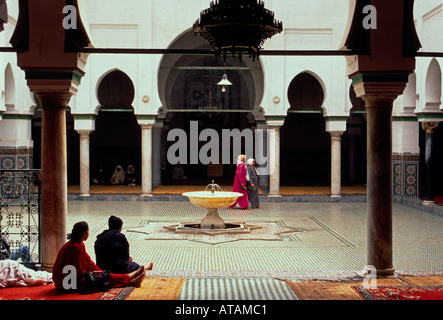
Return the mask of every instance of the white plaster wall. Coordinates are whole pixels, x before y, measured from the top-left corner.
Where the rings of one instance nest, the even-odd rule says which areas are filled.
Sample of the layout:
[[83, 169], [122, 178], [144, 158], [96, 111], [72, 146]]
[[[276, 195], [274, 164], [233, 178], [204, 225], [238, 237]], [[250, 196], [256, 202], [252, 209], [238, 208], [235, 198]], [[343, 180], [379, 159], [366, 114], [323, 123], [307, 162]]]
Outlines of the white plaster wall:
[[[148, 48], [167, 48], [183, 33], [190, 29], [199, 16], [200, 11], [209, 7], [209, 0], [190, 0], [186, 1], [170, 0], [124, 0], [79, 0], [83, 22], [95, 47]], [[349, 13], [349, 1], [337, 0], [266, 0], [265, 5], [268, 9], [273, 10], [276, 18], [283, 21], [284, 31], [265, 42], [265, 49], [291, 49], [295, 50], [322, 49], [337, 50], [343, 38]], [[316, 76], [324, 88], [325, 96], [323, 107], [325, 116], [347, 116], [351, 107], [348, 94], [350, 83], [346, 73], [346, 63], [343, 57], [263, 57], [262, 61], [265, 80], [263, 100], [261, 104], [267, 114], [285, 115], [289, 105], [287, 98], [287, 90], [292, 79], [301, 72], [306, 71]], [[70, 101], [73, 114], [94, 114], [98, 105], [96, 90], [101, 78], [109, 72], [117, 69], [123, 71], [132, 79], [135, 90], [133, 105], [136, 114], [155, 114], [162, 105], [158, 92], [158, 75], [162, 55], [120, 55], [94, 54], [89, 56], [84, 76], [77, 96]], [[442, 0], [422, 0], [415, 2], [415, 15], [418, 34], [422, 42], [423, 47], [422, 51], [443, 51], [443, 27]], [[16, 91], [16, 113], [27, 114], [32, 113], [33, 102], [22, 71], [17, 66], [15, 54], [4, 53], [0, 57], [0, 88], [4, 88], [4, 69], [9, 62], [13, 68]], [[431, 58], [417, 58], [416, 91], [419, 98], [416, 102], [416, 112], [422, 111], [425, 105], [426, 74]], [[8, 46], [17, 16], [17, 4], [11, 1], [8, 5], [11, 18], [4, 32], [0, 33], [0, 43], [4, 46]], [[404, 99], [400, 98], [395, 110], [400, 114], [404, 112], [402, 103]], [[150, 101], [146, 103], [141, 100], [146, 94]], [[279, 103], [274, 103], [274, 97], [280, 97]], [[4, 103], [0, 103], [0, 111], [5, 109]], [[440, 66], [443, 61], [439, 57]]]
[[[123, 48], [168, 48], [178, 36], [190, 28], [200, 15], [200, 11], [209, 7], [209, 0], [176, 1], [178, 0], [125, 1], [124, 8], [120, 0], [96, 0], [79, 2], [86, 16], [84, 20], [94, 46], [102, 48], [118, 47]], [[338, 49], [346, 26], [348, 11], [347, 3], [340, 0], [295, 1], [267, 0], [264, 5], [269, 9], [274, 11], [276, 19], [283, 20], [284, 31], [265, 42], [265, 49]], [[309, 71], [316, 75], [325, 89], [325, 114], [340, 115], [346, 114], [347, 85], [344, 57], [279, 57], [262, 57], [265, 79], [265, 86], [262, 104], [266, 114], [284, 115], [289, 107], [287, 100], [287, 88], [294, 77], [300, 72]], [[132, 79], [136, 91], [133, 105], [137, 114], [155, 114], [162, 105], [158, 92], [158, 72], [162, 56], [156, 55], [89, 55], [87, 69], [78, 94], [78, 101], [75, 113], [94, 113], [98, 103], [95, 93], [98, 82], [103, 75], [111, 70], [118, 69], [124, 72]], [[147, 94], [151, 100], [146, 104], [140, 99]], [[280, 103], [274, 103], [274, 97], [280, 97]], [[177, 46], [186, 48], [185, 43]], [[344, 79], [337, 80], [338, 76]]]
[[31, 121], [27, 119], [3, 119], [0, 123], [0, 147], [15, 147], [17, 148], [22, 147], [33, 147], [33, 142], [31, 138]]

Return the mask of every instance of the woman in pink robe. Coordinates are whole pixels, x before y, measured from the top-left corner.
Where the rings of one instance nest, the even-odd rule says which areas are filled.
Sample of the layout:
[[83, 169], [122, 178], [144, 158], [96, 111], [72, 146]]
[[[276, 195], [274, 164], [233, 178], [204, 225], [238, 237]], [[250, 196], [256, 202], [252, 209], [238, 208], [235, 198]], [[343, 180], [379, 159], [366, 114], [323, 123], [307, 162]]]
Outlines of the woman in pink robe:
[[245, 155], [238, 155], [237, 166], [234, 182], [233, 188], [233, 192], [238, 192], [244, 195], [237, 198], [236, 202], [228, 207], [233, 208], [238, 204], [241, 209], [246, 209], [250, 210], [249, 203], [246, 186], [247, 186], [247, 171], [245, 163]]

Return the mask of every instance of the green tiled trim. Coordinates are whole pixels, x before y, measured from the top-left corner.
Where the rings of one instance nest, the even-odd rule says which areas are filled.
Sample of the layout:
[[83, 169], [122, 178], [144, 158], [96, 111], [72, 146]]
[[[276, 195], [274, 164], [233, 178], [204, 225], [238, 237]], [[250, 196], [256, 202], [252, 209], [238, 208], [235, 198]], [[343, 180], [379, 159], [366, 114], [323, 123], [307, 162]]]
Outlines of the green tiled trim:
[[320, 110], [288, 110], [288, 113], [299, 114], [321, 114], [324, 112]]
[[286, 118], [286, 116], [281, 116], [277, 115], [273, 116], [275, 115], [271, 115], [269, 116], [265, 116], [266, 120], [274, 121], [278, 121], [285, 120]]
[[417, 118], [420, 119], [430, 118], [433, 119], [443, 119], [443, 113], [419, 113], [421, 114], [417, 114]]
[[79, 84], [81, 83], [81, 78], [82, 78], [84, 74], [78, 70], [46, 70], [42, 71], [38, 70], [27, 70], [26, 73], [26, 79], [48, 79], [67, 80], [71, 80]]
[[363, 82], [403, 82], [408, 83], [409, 73], [390, 74], [378, 73], [371, 73], [363, 74], [365, 73], [362, 73], [355, 75], [352, 79], [354, 85]]
[[392, 120], [394, 122], [417, 122], [418, 120], [418, 118], [416, 117], [404, 117], [398, 116], [400, 117], [393, 117]]
[[94, 114], [75, 114], [77, 115], [73, 115], [75, 121], [76, 120], [95, 120], [97, 116]]
[[104, 108], [106, 109], [101, 109], [98, 111], [103, 112], [125, 112], [132, 113], [135, 111], [132, 109], [108, 109]]
[[32, 115], [28, 115], [12, 114], [3, 114], [2, 117], [5, 120], [30, 120], [32, 119]]
[[328, 121], [347, 121], [348, 119], [348, 117], [344, 116], [328, 116], [330, 117], [325, 117], [325, 120]]
[[158, 115], [136, 115], [137, 120], [156, 120], [157, 116]]

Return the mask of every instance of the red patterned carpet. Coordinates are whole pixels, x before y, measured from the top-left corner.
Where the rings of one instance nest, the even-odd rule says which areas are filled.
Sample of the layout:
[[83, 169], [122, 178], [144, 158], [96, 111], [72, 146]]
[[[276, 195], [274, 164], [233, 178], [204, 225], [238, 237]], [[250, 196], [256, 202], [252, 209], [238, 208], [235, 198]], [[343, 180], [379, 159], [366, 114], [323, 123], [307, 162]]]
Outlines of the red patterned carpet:
[[104, 293], [102, 292], [85, 294], [79, 293], [64, 293], [56, 290], [54, 284], [50, 284], [45, 286], [27, 287], [15, 287], [0, 289], [0, 300], [124, 300], [134, 288], [132, 287], [111, 289]]
[[366, 288], [360, 287], [354, 287], [357, 291], [364, 299], [369, 300], [443, 300], [443, 287], [441, 286], [415, 287], [399, 286], [393, 286], [389, 287]]

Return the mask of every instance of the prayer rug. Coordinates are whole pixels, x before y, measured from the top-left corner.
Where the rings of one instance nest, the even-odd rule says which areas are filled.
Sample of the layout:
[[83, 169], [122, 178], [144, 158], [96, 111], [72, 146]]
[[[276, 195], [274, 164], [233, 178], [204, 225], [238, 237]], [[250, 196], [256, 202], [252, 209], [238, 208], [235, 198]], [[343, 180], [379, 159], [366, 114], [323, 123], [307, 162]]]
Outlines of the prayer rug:
[[357, 286], [356, 285], [355, 289], [364, 299], [369, 300], [443, 300], [443, 286], [412, 287], [410, 286], [394, 286], [384, 287], [368, 288]]
[[399, 278], [406, 282], [412, 286], [443, 286], [443, 276], [438, 276], [432, 275], [434, 276], [400, 276]]
[[330, 283], [320, 282], [304, 282], [296, 283], [298, 282], [287, 281], [289, 286], [293, 291], [296, 296], [301, 300], [363, 300], [355, 290], [348, 283], [334, 282]]
[[[296, 296], [301, 300], [363, 300], [363, 297], [357, 293], [354, 287], [359, 286], [363, 286], [363, 281], [328, 281], [312, 280], [299, 282], [286, 280], [288, 284]], [[377, 279], [377, 284], [389, 286], [392, 285], [407, 285], [400, 280], [395, 278], [388, 278], [384, 279]]]
[[107, 291], [108, 292], [101, 293], [101, 295], [96, 299], [99, 300], [127, 300], [128, 297], [135, 288], [136, 287], [128, 286], [130, 287], [118, 288], [112, 288]]
[[25, 287], [11, 287], [0, 289], [0, 300], [95, 300], [101, 296], [102, 292], [86, 294], [74, 293], [67, 293], [61, 292], [56, 290], [54, 284], [50, 284], [45, 286]]
[[45, 286], [23, 287], [12, 287], [0, 289], [0, 300], [77, 300], [125, 300], [134, 288], [135, 287], [115, 288], [110, 289], [106, 292], [86, 293], [66, 293], [56, 290], [54, 284], [50, 284]]
[[145, 278], [140, 288], [136, 288], [131, 292], [129, 294], [126, 300], [177, 300], [180, 293], [185, 282], [185, 278]]

